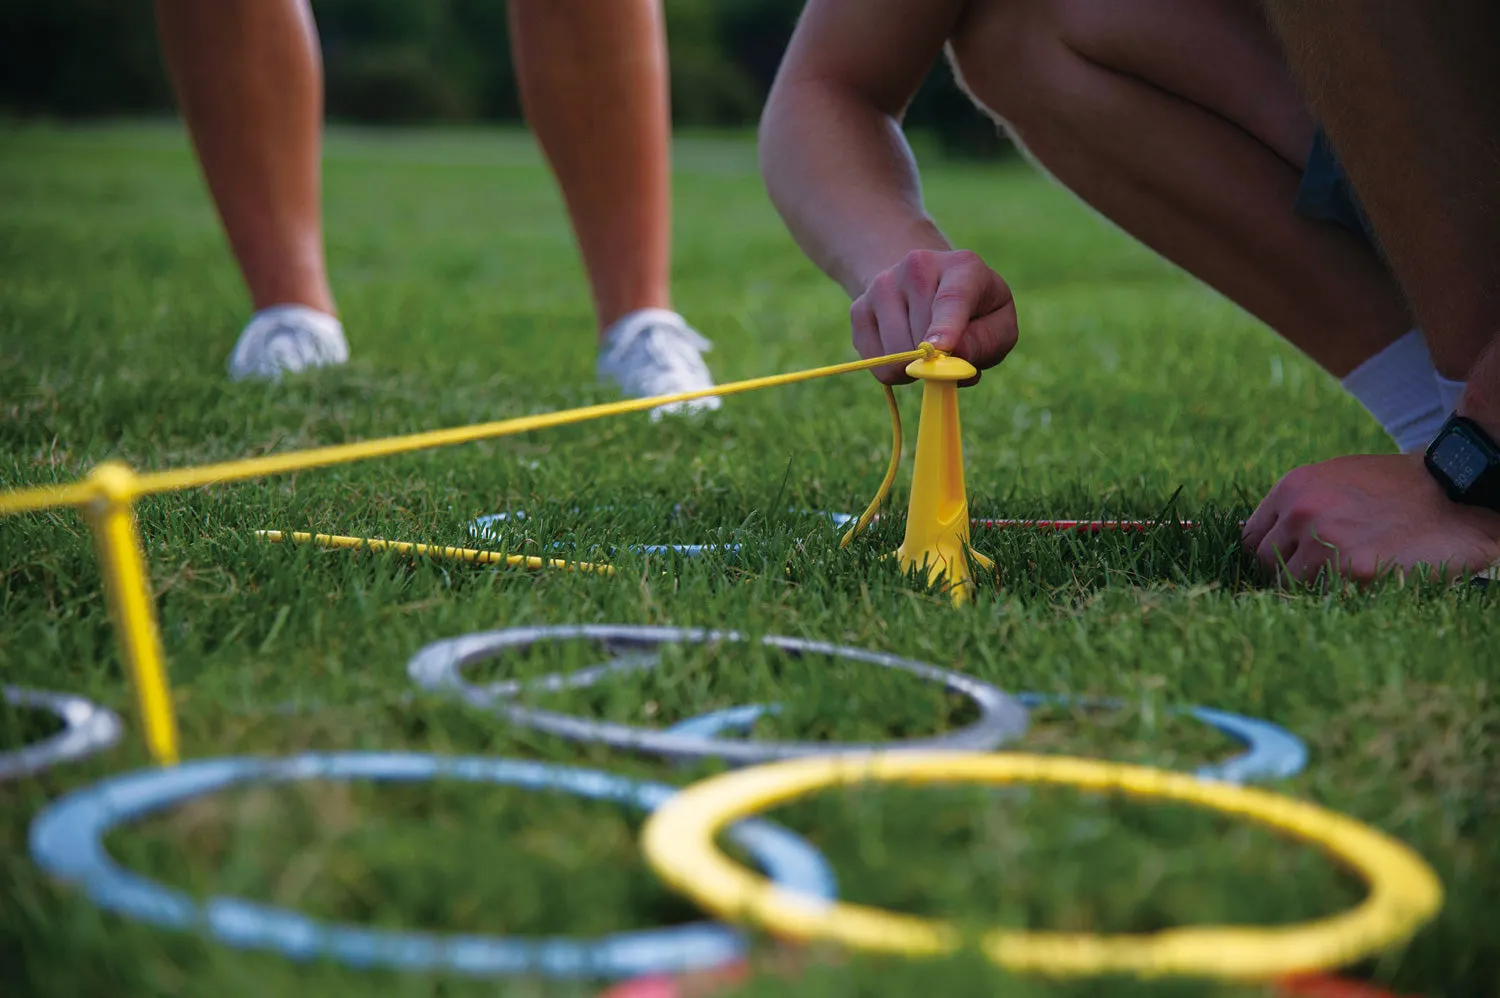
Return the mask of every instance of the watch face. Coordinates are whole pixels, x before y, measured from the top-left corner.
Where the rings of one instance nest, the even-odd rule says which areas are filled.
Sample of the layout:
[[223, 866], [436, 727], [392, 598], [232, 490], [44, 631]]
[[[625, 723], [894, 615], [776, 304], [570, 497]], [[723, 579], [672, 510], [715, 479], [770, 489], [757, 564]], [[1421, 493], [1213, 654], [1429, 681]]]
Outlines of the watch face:
[[1460, 432], [1448, 432], [1433, 449], [1429, 456], [1432, 464], [1451, 481], [1454, 488], [1460, 492], [1468, 490], [1484, 470], [1487, 464], [1484, 453]]

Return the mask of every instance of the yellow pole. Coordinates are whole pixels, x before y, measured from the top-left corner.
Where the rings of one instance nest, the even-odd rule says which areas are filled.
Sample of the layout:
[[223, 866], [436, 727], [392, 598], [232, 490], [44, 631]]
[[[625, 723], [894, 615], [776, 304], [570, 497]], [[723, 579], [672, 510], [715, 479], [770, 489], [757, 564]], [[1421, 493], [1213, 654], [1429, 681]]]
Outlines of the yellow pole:
[[903, 569], [924, 571], [930, 584], [943, 586], [957, 605], [966, 602], [971, 587], [970, 558], [990, 570], [994, 564], [969, 547], [969, 522], [960, 430], [957, 382], [976, 376], [976, 368], [960, 358], [943, 355], [914, 360], [906, 369], [908, 375], [923, 380], [923, 395], [905, 537], [896, 554]]
[[96, 497], [83, 507], [94, 536], [118, 644], [133, 679], [149, 751], [158, 764], [175, 765], [179, 760], [178, 731], [166, 672], [149, 577], [133, 506], [137, 494], [135, 473], [124, 463], [106, 462], [95, 469], [88, 478]]

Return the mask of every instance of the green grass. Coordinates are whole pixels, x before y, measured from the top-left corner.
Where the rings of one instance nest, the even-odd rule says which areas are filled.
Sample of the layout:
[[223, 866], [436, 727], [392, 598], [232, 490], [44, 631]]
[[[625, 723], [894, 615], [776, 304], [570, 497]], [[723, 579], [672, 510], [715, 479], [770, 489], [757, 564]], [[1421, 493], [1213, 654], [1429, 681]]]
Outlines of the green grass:
[[[1194, 702], [1273, 719], [1308, 740], [1310, 768], [1278, 789], [1355, 816], [1411, 843], [1439, 870], [1449, 896], [1441, 917], [1409, 945], [1348, 972], [1423, 996], [1500, 995], [1500, 659], [1494, 595], [1423, 588], [1284, 593], [1271, 590], [1238, 549], [1236, 520], [1291, 466], [1351, 451], [1388, 449], [1383, 435], [1333, 381], [1238, 311], [1112, 230], [1025, 168], [933, 164], [925, 177], [932, 207], [957, 241], [978, 249], [1010, 279], [1020, 306], [1022, 346], [962, 403], [971, 509], [982, 516], [1187, 515], [1203, 529], [1095, 538], [1011, 532], [976, 536], [1000, 569], [957, 611], [901, 576], [882, 556], [899, 543], [904, 475], [890, 517], [849, 550], [789, 508], [857, 510], [882, 473], [889, 425], [879, 391], [865, 374], [739, 397], [698, 425], [631, 418], [146, 501], [140, 512], [188, 756], [383, 748], [541, 757], [681, 783], [694, 772], [532, 735], [448, 702], [406, 701], [405, 661], [426, 642], [470, 631], [543, 622], [709, 625], [835, 641], [963, 669], [1009, 688], [1125, 697], [1133, 706], [1117, 716], [1043, 711], [1020, 747], [1191, 768], [1231, 747], [1164, 708]], [[221, 366], [248, 305], [184, 142], [171, 127], [124, 126], [73, 131], [9, 127], [0, 143], [0, 483], [67, 481], [109, 457], [158, 468], [550, 410], [609, 398], [593, 381], [592, 316], [560, 201], [529, 139], [512, 133], [334, 134], [327, 153], [330, 260], [356, 359], [348, 368], [273, 386], [228, 384]], [[480, 787], [314, 786], [218, 794], [116, 832], [109, 846], [130, 867], [201, 893], [228, 892], [376, 925], [474, 932], [596, 932], [691, 920], [695, 910], [656, 882], [635, 848], [639, 819], [601, 804]], [[1359, 886], [1315, 851], [1194, 811], [1065, 793], [882, 789], [820, 795], [774, 813], [827, 851], [847, 898], [981, 923], [1121, 932], [1216, 920], [1270, 924], [1326, 914], [1358, 901]], [[107, 774], [146, 765], [87, 531], [65, 510], [0, 523], [0, 657], [5, 681], [85, 694], [126, 712], [130, 740], [103, 757], [0, 788], [0, 965], [17, 993], [170, 995], [587, 994], [590, 987], [439, 979], [296, 965], [107, 917], [36, 871], [24, 850], [27, 824], [49, 799]], [[718, 344], [710, 364], [724, 381], [847, 359], [846, 300], [798, 254], [761, 192], [749, 140], [685, 139], [678, 145], [675, 290], [680, 308]], [[788, 662], [734, 649], [669, 657], [660, 671], [541, 702], [651, 724], [738, 702], [788, 702], [767, 730], [788, 737], [859, 740], [964, 724], [965, 708], [908, 679], [823, 660]], [[470, 517], [519, 507], [534, 515], [507, 543], [537, 553], [553, 544], [743, 541], [742, 556], [677, 564], [621, 554], [619, 577], [516, 573], [260, 544], [256, 528], [305, 529], [462, 544]], [[858, 957], [795, 981], [757, 980], [746, 994], [1247, 995], [1225, 986], [1005, 980], [968, 956], [935, 964]], [[587, 663], [588, 649], [561, 648], [497, 664], [488, 671], [534, 674]], [[0, 713], [0, 748], [46, 732], [45, 721]], [[903, 391], [912, 428], [917, 391]]]

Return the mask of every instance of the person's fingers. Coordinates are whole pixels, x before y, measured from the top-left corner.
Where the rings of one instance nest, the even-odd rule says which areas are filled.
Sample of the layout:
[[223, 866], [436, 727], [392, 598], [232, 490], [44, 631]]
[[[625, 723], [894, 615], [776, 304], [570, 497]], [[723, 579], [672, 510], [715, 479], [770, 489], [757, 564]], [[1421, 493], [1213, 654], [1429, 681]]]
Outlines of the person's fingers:
[[1263, 569], [1280, 581], [1284, 581], [1289, 574], [1288, 568], [1299, 547], [1297, 535], [1283, 525], [1279, 525], [1277, 529], [1271, 531], [1256, 548], [1256, 556]]
[[1283, 562], [1294, 554], [1297, 545], [1295, 534], [1282, 527], [1268, 533], [1257, 547], [1255, 553], [1258, 560], [1269, 570], [1275, 570], [1281, 566]]
[[1276, 525], [1280, 516], [1279, 483], [1263, 499], [1242, 527], [1242, 543], [1245, 549], [1252, 552], [1257, 552], [1270, 532]]
[[1352, 578], [1353, 562], [1340, 546], [1330, 540], [1323, 540], [1314, 529], [1306, 542], [1299, 546], [1298, 551], [1304, 559], [1304, 578], [1311, 582], [1320, 570], [1327, 570], [1329, 579], [1340, 578]]
[[909, 252], [898, 269], [900, 288], [906, 299], [908, 327], [911, 333], [912, 346], [926, 334], [932, 322], [934, 301], [944, 272], [946, 254], [922, 250]]
[[1009, 303], [994, 312], [972, 319], [969, 323], [953, 355], [968, 361], [981, 370], [996, 366], [1015, 347], [1018, 337], [1016, 317], [1013, 304]]
[[[889, 353], [884, 344], [874, 301], [875, 296], [873, 288], [854, 301], [850, 309], [851, 334], [854, 347], [860, 356], [867, 359]], [[904, 374], [904, 369], [897, 365], [888, 365], [871, 370], [878, 380], [888, 384], [899, 384], [909, 380]]]
[[1264, 540], [1276, 523], [1277, 513], [1269, 498], [1261, 503], [1242, 526], [1241, 544], [1244, 549], [1250, 552], [1257, 552]]
[[1309, 548], [1299, 545], [1292, 556], [1284, 559], [1278, 569], [1278, 584], [1284, 587], [1290, 585], [1311, 583], [1316, 577], [1319, 565], [1314, 558], [1309, 557]]
[[[926, 250], [909, 253], [899, 266], [879, 274], [851, 308], [851, 326], [855, 347], [863, 357], [908, 352], [921, 340], [969, 361], [981, 370], [998, 364], [1017, 342], [1017, 324], [1012, 296], [1004, 281], [971, 252], [940, 253]], [[910, 383], [904, 365], [894, 364], [873, 370], [878, 380], [890, 385]], [[964, 387], [979, 382], [977, 377], [963, 381]]]
[[881, 354], [881, 345], [878, 327], [874, 311], [866, 295], [862, 295], [850, 305], [850, 319], [852, 343], [859, 357], [867, 359]]
[[1382, 561], [1378, 556], [1371, 553], [1360, 553], [1343, 560], [1340, 566], [1340, 573], [1358, 584], [1367, 585], [1389, 575], [1405, 576], [1399, 563], [1393, 559]]
[[954, 352], [964, 338], [972, 320], [987, 316], [1013, 303], [1006, 284], [973, 253], [964, 251], [949, 255], [933, 295], [931, 319], [925, 332], [918, 331], [921, 338], [946, 352]]
[[1295, 539], [1295, 553], [1285, 559], [1284, 574], [1291, 580], [1310, 585], [1317, 581], [1320, 573], [1325, 573], [1329, 582], [1342, 574], [1341, 570], [1347, 559], [1341, 561], [1339, 550], [1335, 545], [1320, 540], [1315, 536]]
[[[879, 354], [901, 353], [912, 350], [915, 345], [914, 332], [909, 324], [906, 298], [893, 272], [887, 271], [876, 278], [868, 293], [875, 316], [880, 343]], [[875, 376], [884, 384], [895, 385], [910, 383], [913, 379], [905, 373], [906, 363], [897, 363], [874, 369]]]

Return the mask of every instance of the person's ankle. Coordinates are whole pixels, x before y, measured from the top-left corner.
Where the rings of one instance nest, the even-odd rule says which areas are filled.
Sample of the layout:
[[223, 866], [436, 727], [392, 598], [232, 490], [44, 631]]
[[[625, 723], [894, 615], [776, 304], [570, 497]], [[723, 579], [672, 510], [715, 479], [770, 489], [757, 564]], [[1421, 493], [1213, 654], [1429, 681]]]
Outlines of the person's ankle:
[[674, 325], [685, 325], [686, 321], [681, 314], [668, 307], [648, 306], [622, 313], [601, 329], [599, 339], [601, 345], [608, 343], [616, 331], [623, 329], [655, 322]]
[[268, 316], [297, 317], [304, 317], [322, 325], [330, 324], [342, 329], [342, 322], [338, 315], [332, 311], [298, 302], [278, 302], [256, 309], [251, 316], [251, 321]]
[[301, 307], [337, 318], [339, 314], [336, 302], [330, 288], [315, 281], [299, 281], [294, 283], [259, 289], [259, 293], [252, 293], [253, 310], [257, 313], [280, 307]]
[[602, 339], [605, 332], [643, 313], [658, 312], [677, 315], [669, 294], [661, 292], [596, 298], [595, 303], [599, 332]]

